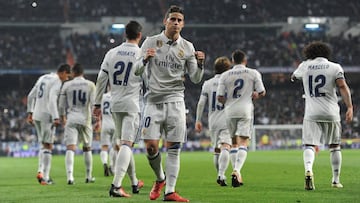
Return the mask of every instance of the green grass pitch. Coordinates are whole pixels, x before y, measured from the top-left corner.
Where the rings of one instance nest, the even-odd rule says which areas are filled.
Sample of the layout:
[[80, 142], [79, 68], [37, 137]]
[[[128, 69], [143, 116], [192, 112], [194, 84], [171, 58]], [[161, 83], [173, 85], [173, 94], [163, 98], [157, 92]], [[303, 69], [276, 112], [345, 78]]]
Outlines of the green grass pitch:
[[[304, 191], [304, 176], [302, 156], [302, 151], [295, 150], [291, 151], [263, 151], [249, 152], [246, 162], [242, 171], [244, 186], [239, 188], [221, 187], [216, 184], [216, 175], [212, 160], [212, 152], [181, 152], [181, 167], [176, 190], [183, 196], [190, 199], [190, 202], [198, 203], [241, 202], [270, 202], [274, 203], [281, 202], [327, 202], [360, 202], [360, 150], [343, 150], [343, 164], [341, 178], [344, 188], [340, 189], [331, 188], [331, 170], [328, 151], [321, 151], [315, 158], [314, 172], [316, 191]], [[55, 182], [55, 185], [43, 186], [36, 181], [37, 158], [0, 158], [0, 203], [17, 202], [42, 202], [46, 203], [53, 202], [69, 203], [74, 202], [97, 203], [104, 202], [162, 202], [162, 195], [158, 200], [149, 201], [148, 194], [155, 179], [144, 153], [135, 155], [138, 178], [144, 180], [145, 185], [140, 194], [134, 195], [130, 198], [109, 198], [108, 191], [113, 177], [104, 177], [99, 155], [94, 155], [93, 159], [96, 182], [92, 184], [85, 184], [83, 156], [75, 156], [75, 185], [67, 185], [63, 155], [53, 156], [53, 162], [51, 175]], [[129, 178], [125, 177], [123, 184], [125, 190], [131, 194]], [[227, 173], [229, 186], [231, 184], [231, 166]], [[163, 162], [166, 155], [163, 154]]]

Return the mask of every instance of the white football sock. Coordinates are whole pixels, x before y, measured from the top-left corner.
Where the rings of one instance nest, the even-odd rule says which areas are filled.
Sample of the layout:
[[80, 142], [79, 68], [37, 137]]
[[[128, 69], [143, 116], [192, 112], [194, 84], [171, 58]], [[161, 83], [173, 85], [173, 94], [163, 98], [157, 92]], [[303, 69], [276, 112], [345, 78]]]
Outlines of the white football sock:
[[219, 157], [219, 168], [218, 175], [222, 180], [226, 179], [225, 173], [228, 167], [229, 163], [229, 159], [230, 157], [229, 152], [226, 148], [222, 148]]
[[180, 148], [170, 148], [167, 150], [166, 169], [166, 176], [165, 194], [167, 194], [175, 191], [175, 188], [180, 167]]
[[231, 148], [230, 153], [230, 159], [232, 166], [233, 169], [235, 169], [235, 165], [237, 157], [238, 149], [239, 148]]
[[237, 157], [235, 164], [235, 170], [240, 174], [242, 173], [240, 172], [246, 160], [247, 156], [247, 146], [240, 146], [238, 150]]
[[132, 154], [132, 151], [130, 147], [126, 145], [122, 145], [120, 148], [119, 153], [118, 152], [116, 163], [113, 181], [113, 183], [115, 186], [116, 187], [120, 187], [122, 183], [122, 181], [128, 169]]
[[106, 164], [107, 164], [108, 160], [107, 162], [108, 158], [108, 152], [105, 150], [101, 150], [100, 154], [100, 158], [103, 165]]
[[44, 149], [40, 148], [42, 149], [39, 149], [38, 156], [38, 172], [44, 173], [43, 172], [43, 153]]
[[332, 173], [333, 177], [332, 178], [332, 182], [339, 183], [340, 183], [340, 174], [342, 162], [342, 154], [340, 148], [340, 146], [337, 147], [332, 149], [330, 149], [330, 158], [332, 169]]
[[131, 157], [127, 172], [128, 176], [129, 175], [131, 182], [132, 185], [136, 185], [138, 184], [138, 180], [136, 174], [136, 170], [134, 157], [133, 153], [131, 153]]
[[74, 151], [71, 150], [67, 150], [66, 152], [65, 159], [65, 163], [67, 176], [67, 180], [69, 180], [73, 181], [74, 179], [73, 173], [74, 163]]
[[52, 153], [51, 150], [47, 149], [44, 149], [43, 154], [43, 166], [44, 176], [45, 180], [49, 180], [49, 176], [51, 168]]
[[90, 180], [92, 177], [92, 167], [93, 163], [92, 156], [92, 151], [85, 151], [87, 152], [83, 152], [85, 165], [86, 173], [86, 178], [88, 178]]
[[217, 174], [219, 171], [219, 157], [220, 153], [214, 152], [213, 161]]
[[112, 148], [111, 148], [109, 152], [109, 164], [112, 171], [114, 171], [115, 163], [116, 159], [117, 151]]
[[310, 171], [310, 173], [313, 173], [313, 165], [315, 158], [315, 151], [314, 147], [310, 146], [306, 146], [303, 152], [303, 159], [304, 163], [305, 173], [308, 171]]

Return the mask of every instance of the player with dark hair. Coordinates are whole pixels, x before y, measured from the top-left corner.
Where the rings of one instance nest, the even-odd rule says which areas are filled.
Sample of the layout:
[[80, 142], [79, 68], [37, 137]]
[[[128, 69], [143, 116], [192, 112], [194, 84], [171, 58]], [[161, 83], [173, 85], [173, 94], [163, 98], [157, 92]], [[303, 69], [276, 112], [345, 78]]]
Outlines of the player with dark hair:
[[[209, 125], [210, 134], [211, 138], [212, 146], [214, 146], [214, 164], [216, 168], [217, 172], [217, 183], [221, 186], [227, 186], [225, 173], [228, 167], [229, 162], [230, 158], [230, 150], [232, 145], [232, 141], [225, 121], [226, 119], [224, 109], [224, 105], [218, 102], [216, 97], [216, 93], [219, 79], [222, 73], [230, 69], [232, 64], [230, 60], [226, 56], [216, 58], [214, 65], [215, 76], [204, 82], [199, 100], [197, 105], [196, 118], [195, 129], [197, 132], [201, 132], [203, 127], [201, 121], [205, 106], [207, 104], [208, 111]], [[235, 163], [234, 159], [230, 160]]]
[[117, 197], [130, 197], [130, 194], [126, 193], [122, 185], [123, 178], [128, 171], [132, 185], [132, 191], [134, 194], [139, 193], [140, 188], [144, 185], [143, 181], [137, 179], [135, 171], [135, 163], [132, 150], [134, 144], [137, 140], [140, 124], [140, 103], [142, 79], [134, 74], [134, 70], [133, 66], [141, 55], [141, 51], [138, 45], [142, 37], [142, 27], [137, 21], [130, 21], [126, 26], [126, 42], [112, 49], [107, 52], [101, 65], [96, 84], [97, 89], [96, 91], [95, 106], [93, 111], [96, 116], [100, 116], [101, 111], [100, 107], [102, 96], [105, 90], [108, 80], [109, 82], [111, 95], [110, 106], [115, 126], [115, 139], [120, 140], [117, 144], [119, 151], [116, 158], [114, 176], [109, 193], [110, 196]]
[[[163, 22], [165, 30], [159, 34], [146, 38], [142, 46], [143, 58], [138, 61], [137, 66], [137, 74], [142, 74], [145, 81], [146, 88], [143, 130], [143, 136], [147, 151], [147, 156], [150, 165], [156, 176], [156, 180], [150, 193], [149, 198], [154, 200], [160, 197], [161, 190], [165, 185], [165, 192], [164, 201], [173, 201], [188, 202], [189, 200], [180, 196], [175, 192], [176, 180], [177, 182], [180, 166], [180, 152], [182, 144], [186, 138], [186, 120], [184, 96], [184, 88], [183, 80], [184, 74], [188, 74], [192, 82], [197, 83], [201, 81], [204, 72], [203, 67], [205, 55], [202, 51], [195, 51], [193, 44], [181, 37], [180, 33], [184, 25], [184, 13], [181, 7], [175, 6], [171, 6], [167, 11], [164, 17]], [[162, 165], [162, 159], [159, 150], [159, 141], [164, 134], [167, 157], [165, 165], [166, 172], [165, 174]]]
[[234, 66], [232, 69], [222, 74], [219, 80], [217, 92], [218, 101], [225, 104], [226, 123], [233, 141], [233, 145], [239, 146], [234, 169], [232, 173], [232, 187], [240, 187], [243, 183], [241, 174], [241, 170], [247, 158], [248, 144], [249, 140], [251, 137], [253, 129], [254, 111], [254, 106], [253, 101], [262, 97], [266, 94], [265, 88], [260, 74], [256, 69], [251, 69], [246, 66], [247, 62], [246, 56], [244, 52], [240, 50], [235, 50], [232, 54], [232, 59]]
[[313, 171], [313, 165], [315, 158], [315, 149], [321, 144], [329, 145], [330, 153], [330, 160], [332, 168], [332, 179], [331, 186], [337, 188], [342, 188], [343, 186], [340, 182], [340, 175], [342, 160], [342, 154], [340, 149], [341, 135], [341, 124], [340, 111], [336, 89], [338, 88], [347, 109], [345, 117], [346, 122], [350, 123], [353, 118], [353, 108], [350, 90], [346, 82], [344, 75], [344, 71], [339, 64], [329, 61], [331, 50], [329, 46], [322, 42], [317, 41], [308, 44], [304, 47], [303, 52], [306, 60], [301, 63], [291, 76], [291, 80], [300, 79], [302, 80], [305, 96], [305, 113], [303, 121], [303, 130], [302, 132], [304, 148], [303, 157], [305, 172], [305, 190], [315, 190]]
[[54, 143], [55, 127], [60, 124], [58, 110], [57, 100], [62, 83], [68, 79], [70, 72], [70, 66], [67, 64], [61, 64], [58, 68], [56, 73], [52, 73], [46, 74], [40, 77], [28, 95], [27, 113], [28, 112], [27, 122], [34, 125], [37, 131], [38, 141], [41, 145], [39, 152], [38, 171], [37, 178], [40, 184], [47, 185], [54, 183], [50, 177], [50, 174], [53, 144]]
[[93, 162], [91, 149], [93, 133], [91, 108], [94, 103], [95, 85], [92, 81], [85, 79], [83, 75], [84, 70], [81, 64], [77, 63], [73, 66], [72, 71], [73, 79], [64, 83], [60, 93], [59, 104], [60, 113], [62, 120], [66, 122], [64, 130], [64, 142], [66, 146], [65, 164], [67, 177], [67, 185], [74, 185], [74, 157], [77, 143], [82, 142], [83, 147], [82, 147], [85, 163], [86, 174], [85, 183], [91, 183], [95, 182], [95, 178], [92, 176]]

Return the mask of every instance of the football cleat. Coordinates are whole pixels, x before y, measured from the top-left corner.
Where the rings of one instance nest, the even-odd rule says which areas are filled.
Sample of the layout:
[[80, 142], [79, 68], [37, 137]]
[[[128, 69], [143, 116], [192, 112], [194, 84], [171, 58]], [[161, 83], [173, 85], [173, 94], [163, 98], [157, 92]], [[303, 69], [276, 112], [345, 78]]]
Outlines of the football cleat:
[[160, 194], [162, 189], [165, 185], [165, 180], [161, 181], [156, 181], [153, 186], [149, 195], [150, 200], [156, 200], [159, 196], [160, 198]]
[[68, 180], [67, 183], [69, 185], [74, 185], [74, 180]]
[[238, 172], [234, 171], [233, 170], [231, 177], [232, 175], [232, 187], [239, 187], [243, 185], [243, 183], [242, 178]]
[[175, 192], [170, 193], [166, 194], [165, 195], [163, 201], [168, 201], [183, 202], [189, 202], [189, 200], [180, 196], [180, 195]]
[[106, 163], [105, 165], [104, 163], [103, 167], [104, 171], [104, 176], [109, 176], [109, 168]]
[[54, 184], [53, 180], [50, 178], [48, 180], [42, 179], [41, 183], [39, 184], [44, 185], [50, 185]]
[[132, 185], [132, 193], [134, 194], [138, 194], [141, 188], [144, 186], [144, 182], [142, 180], [138, 180], [138, 184], [136, 185]]
[[43, 177], [43, 174], [40, 172], [39, 171], [36, 177], [38, 181], [40, 184], [44, 181], [45, 181]]
[[340, 183], [333, 182], [331, 185], [333, 188], [343, 188], [343, 185]]
[[308, 170], [305, 174], [305, 190], [315, 190], [314, 179], [313, 174], [309, 171]]
[[218, 176], [217, 183], [221, 186], [227, 186], [227, 184], [225, 180], [226, 179], [221, 180], [220, 176]]
[[127, 194], [122, 187], [115, 187], [112, 183], [109, 191], [109, 196], [112, 197], [131, 197], [131, 195]]
[[92, 178], [87, 178], [85, 179], [85, 183], [94, 183], [95, 181], [95, 177], [90, 177]]
[[109, 171], [109, 175], [114, 176], [114, 174], [112, 170], [112, 168], [113, 167], [109, 166], [108, 171]]

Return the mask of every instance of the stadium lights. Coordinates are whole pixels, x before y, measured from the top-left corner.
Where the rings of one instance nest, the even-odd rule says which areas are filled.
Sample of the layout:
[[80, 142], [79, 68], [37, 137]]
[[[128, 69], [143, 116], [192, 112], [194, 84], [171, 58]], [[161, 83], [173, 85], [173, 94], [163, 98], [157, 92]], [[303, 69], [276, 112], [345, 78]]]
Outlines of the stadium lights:
[[117, 24], [112, 24], [111, 28], [112, 26], [112, 29], [124, 29], [125, 27], [125, 25], [123, 24], [119, 24], [115, 23]]
[[305, 29], [319, 29], [320, 25], [319, 27], [319, 24], [315, 23], [309, 23], [305, 24]]

